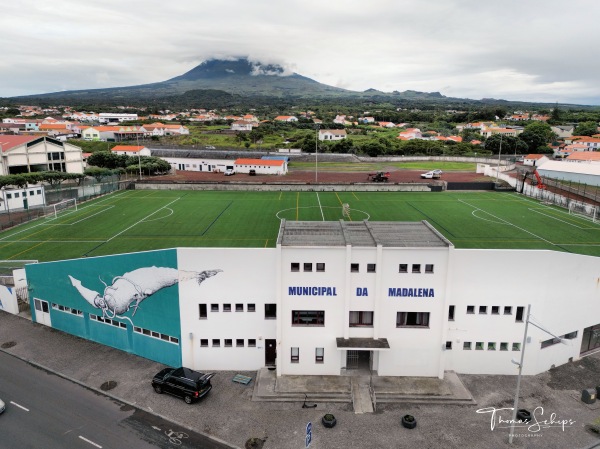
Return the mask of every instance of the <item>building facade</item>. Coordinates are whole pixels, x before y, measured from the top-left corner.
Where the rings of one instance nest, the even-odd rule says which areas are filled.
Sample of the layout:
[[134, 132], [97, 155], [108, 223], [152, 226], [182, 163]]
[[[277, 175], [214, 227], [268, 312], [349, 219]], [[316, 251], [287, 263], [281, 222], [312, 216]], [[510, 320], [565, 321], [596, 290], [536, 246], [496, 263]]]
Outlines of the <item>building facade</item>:
[[16, 136], [0, 135], [0, 175], [27, 173], [37, 171], [57, 171], [71, 173], [83, 173], [84, 166], [81, 148], [71, 144], [48, 137], [32, 136]]
[[275, 366], [279, 375], [340, 375], [363, 366], [382, 376], [406, 376], [443, 377], [445, 370], [474, 374], [513, 374], [517, 371], [511, 359], [520, 359], [529, 304], [531, 312], [525, 357], [523, 374], [536, 374], [600, 349], [600, 307], [597, 282], [600, 272], [599, 258], [556, 251], [456, 249], [427, 222], [282, 222], [276, 248], [184, 248], [26, 265], [34, 321], [170, 365], [181, 365], [200, 370], [254, 370], [264, 366]]

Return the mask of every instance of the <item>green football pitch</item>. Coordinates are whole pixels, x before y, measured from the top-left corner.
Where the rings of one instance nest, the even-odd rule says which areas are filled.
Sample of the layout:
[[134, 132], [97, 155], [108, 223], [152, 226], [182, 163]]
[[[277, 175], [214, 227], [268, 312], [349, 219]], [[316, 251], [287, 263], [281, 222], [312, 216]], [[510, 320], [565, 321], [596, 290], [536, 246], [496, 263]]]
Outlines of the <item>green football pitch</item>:
[[[144, 190], [140, 191], [122, 191], [78, 205], [77, 210], [69, 209], [55, 216], [41, 219], [0, 233], [0, 260], [33, 260], [46, 261], [179, 247], [275, 247], [281, 219], [307, 221], [367, 220], [376, 221], [413, 221], [426, 220], [458, 248], [545, 249], [600, 256], [600, 224], [513, 193], [488, 192], [440, 193], [418, 192], [215, 192]], [[343, 204], [349, 204], [349, 214], [343, 214]]]

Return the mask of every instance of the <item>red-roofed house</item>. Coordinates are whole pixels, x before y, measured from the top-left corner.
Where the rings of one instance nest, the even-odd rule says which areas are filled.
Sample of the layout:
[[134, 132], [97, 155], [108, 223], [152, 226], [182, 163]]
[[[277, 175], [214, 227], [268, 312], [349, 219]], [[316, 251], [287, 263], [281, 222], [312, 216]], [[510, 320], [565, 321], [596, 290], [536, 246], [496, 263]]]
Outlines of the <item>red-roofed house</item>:
[[539, 166], [543, 164], [545, 162], [549, 161], [549, 158], [542, 154], [528, 154], [528, 155], [524, 157], [523, 165], [534, 166]]
[[404, 140], [418, 139], [422, 138], [422, 135], [420, 129], [416, 128], [409, 128], [404, 131], [400, 132], [397, 139]]
[[0, 175], [4, 175], [42, 171], [58, 171], [72, 173], [83, 173], [84, 166], [81, 148], [74, 145], [44, 136], [0, 135]]
[[573, 151], [566, 159], [567, 161], [572, 162], [589, 163], [600, 164], [600, 152], [592, 151]]
[[111, 153], [112, 152], [118, 155], [135, 156], [151, 156], [151, 151], [147, 148], [143, 146], [123, 145], [117, 145], [111, 149]]
[[287, 162], [284, 160], [251, 159], [246, 158], [242, 158], [235, 160], [235, 173], [248, 173], [254, 169], [256, 174], [271, 174], [282, 175], [287, 173]]
[[293, 116], [278, 116], [273, 120], [277, 121], [288, 122], [296, 122], [298, 121], [297, 117]]

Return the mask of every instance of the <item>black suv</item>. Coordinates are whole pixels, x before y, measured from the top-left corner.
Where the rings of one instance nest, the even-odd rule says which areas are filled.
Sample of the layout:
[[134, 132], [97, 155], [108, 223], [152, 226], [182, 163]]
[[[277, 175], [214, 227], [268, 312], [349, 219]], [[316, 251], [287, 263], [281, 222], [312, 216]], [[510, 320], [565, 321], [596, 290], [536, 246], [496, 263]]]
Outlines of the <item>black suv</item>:
[[178, 368], [165, 368], [155, 375], [152, 381], [152, 385], [156, 393], [168, 393], [177, 396], [182, 397], [187, 404], [190, 404], [206, 395], [212, 388], [210, 380], [216, 373], [205, 374], [183, 367]]

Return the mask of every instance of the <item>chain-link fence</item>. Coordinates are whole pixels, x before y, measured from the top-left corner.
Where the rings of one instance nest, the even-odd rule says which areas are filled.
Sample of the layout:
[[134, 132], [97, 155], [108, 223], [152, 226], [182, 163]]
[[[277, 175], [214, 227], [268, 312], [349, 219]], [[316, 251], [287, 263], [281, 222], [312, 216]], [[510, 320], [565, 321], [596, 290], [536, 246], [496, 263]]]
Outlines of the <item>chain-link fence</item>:
[[540, 176], [520, 174], [516, 184], [516, 191], [530, 197], [547, 203], [566, 208], [574, 201], [583, 205], [588, 205], [592, 208], [600, 205], [600, 187], [583, 183], [579, 183], [572, 180], [554, 178], [550, 178], [546, 176]]

